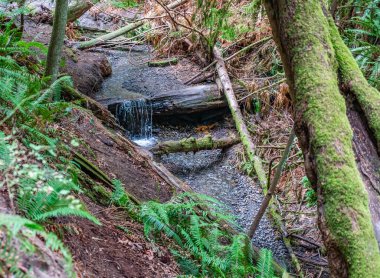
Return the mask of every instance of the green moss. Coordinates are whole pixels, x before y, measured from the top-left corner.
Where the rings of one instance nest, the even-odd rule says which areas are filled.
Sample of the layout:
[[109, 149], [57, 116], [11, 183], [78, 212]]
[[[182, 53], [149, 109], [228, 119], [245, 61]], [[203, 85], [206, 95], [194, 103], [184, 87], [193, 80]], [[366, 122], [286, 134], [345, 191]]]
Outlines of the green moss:
[[[339, 90], [337, 73], [342, 57], [336, 56], [333, 45], [330, 39], [330, 26], [321, 9], [320, 1], [305, 1], [298, 0], [296, 6], [292, 23], [288, 25], [286, 36], [291, 44], [287, 51], [290, 55], [294, 78], [296, 118], [308, 132], [311, 156], [315, 162], [315, 169], [321, 194], [323, 212], [329, 232], [329, 244], [337, 246], [347, 264], [350, 277], [376, 277], [380, 271], [380, 256], [378, 246], [374, 234], [368, 206], [368, 197], [363, 183], [358, 172], [352, 147], [352, 131], [346, 113], [345, 101]], [[366, 96], [371, 95], [367, 91]]]
[[368, 83], [350, 51], [343, 41], [332, 19], [329, 20], [330, 28], [331, 38], [335, 51], [337, 60], [339, 64], [339, 70], [345, 86], [349, 87], [355, 96], [365, 115], [368, 121], [369, 126], [371, 129], [377, 142], [378, 149], [380, 152], [380, 92], [378, 91]]

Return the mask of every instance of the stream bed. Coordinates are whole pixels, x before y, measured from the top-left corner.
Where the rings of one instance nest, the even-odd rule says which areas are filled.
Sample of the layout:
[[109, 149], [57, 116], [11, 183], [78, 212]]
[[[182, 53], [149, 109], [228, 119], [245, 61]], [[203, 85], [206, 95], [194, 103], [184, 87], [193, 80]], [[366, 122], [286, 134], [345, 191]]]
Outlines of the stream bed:
[[[261, 204], [263, 197], [259, 184], [256, 180], [245, 175], [238, 169], [240, 164], [238, 156], [243, 150], [239, 144], [225, 151], [219, 150], [201, 151], [195, 153], [177, 153], [154, 158], [158, 161], [162, 162], [172, 173], [188, 183], [195, 192], [209, 195], [224, 203], [229, 210], [236, 218], [243, 231], [247, 230]], [[106, 52], [113, 69], [113, 74], [105, 80], [101, 91], [97, 94], [96, 99], [101, 102], [111, 98], [138, 99], [152, 96], [156, 93], [187, 87], [174, 75], [175, 66], [160, 68], [149, 67], [144, 62], [150, 58], [148, 48], [141, 47], [136, 51], [127, 52], [115, 51]], [[159, 141], [172, 140], [178, 140], [192, 136], [201, 137], [208, 133], [216, 137], [223, 137], [235, 131], [229, 115], [214, 123], [209, 130], [199, 131], [196, 126], [188, 123], [178, 126], [172, 126], [155, 123], [154, 117], [152, 123], [152, 134], [150, 138], [137, 138], [136, 143], [149, 147]], [[253, 242], [256, 246], [270, 249], [280, 264], [287, 266], [289, 261], [288, 254], [279, 234], [276, 232], [268, 218], [264, 216], [255, 235]]]

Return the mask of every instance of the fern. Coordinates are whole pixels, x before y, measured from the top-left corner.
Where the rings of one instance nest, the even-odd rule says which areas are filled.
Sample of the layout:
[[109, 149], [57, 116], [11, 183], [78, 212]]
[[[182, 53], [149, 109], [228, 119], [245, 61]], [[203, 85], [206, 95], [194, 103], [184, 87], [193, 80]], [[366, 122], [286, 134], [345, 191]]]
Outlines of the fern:
[[84, 208], [80, 201], [73, 196], [73, 193], [81, 191], [79, 186], [63, 172], [59, 172], [49, 166], [46, 160], [46, 156], [42, 155], [40, 151], [50, 151], [51, 156], [56, 155], [51, 146], [40, 146], [29, 144], [30, 149], [28, 150], [11, 137], [7, 137], [0, 132], [0, 166], [5, 178], [0, 182], [0, 187], [6, 184], [10, 192], [17, 195], [17, 203], [20, 211], [24, 213], [28, 218], [34, 221], [43, 222], [51, 218], [62, 216], [78, 216], [100, 224], [98, 220], [88, 212]]
[[32, 240], [37, 236], [43, 239], [47, 248], [52, 251], [59, 251], [64, 260], [65, 267], [68, 277], [75, 277], [75, 274], [73, 270], [72, 258], [70, 252], [64, 247], [63, 243], [59, 240], [55, 234], [45, 232], [41, 226], [25, 218], [18, 216], [0, 213], [0, 233], [2, 236], [2, 242], [0, 252], [0, 258], [6, 258], [6, 261], [0, 259], [0, 276], [5, 277], [27, 277], [29, 273], [25, 273], [20, 267], [22, 265], [19, 260], [27, 255], [41, 256], [40, 252], [44, 250], [38, 250], [38, 246], [35, 246]]
[[274, 270], [272, 264], [272, 253], [267, 249], [261, 249], [259, 259], [257, 264], [257, 268], [258, 274], [257, 272], [257, 277], [264, 278], [270, 278], [274, 277]]
[[[189, 193], [184, 193], [173, 198], [169, 203], [163, 204], [155, 202], [148, 202], [142, 205], [140, 212], [140, 216], [143, 222], [144, 226], [145, 235], [150, 238], [157, 239], [157, 233], [162, 233], [176, 241], [178, 245], [188, 251], [192, 256], [186, 257], [182, 254], [179, 263], [184, 270], [188, 269], [188, 274], [192, 274], [197, 273], [201, 276], [234, 277], [242, 277], [251, 275], [255, 273], [255, 269], [252, 263], [252, 257], [253, 251], [251, 247], [250, 240], [243, 234], [235, 235], [231, 235], [224, 230], [221, 226], [221, 221], [227, 221], [232, 222], [234, 219], [225, 212], [225, 207], [219, 202], [214, 199], [207, 196]], [[206, 213], [201, 211], [207, 207], [211, 210]], [[179, 257], [178, 251], [174, 251], [174, 256]]]
[[352, 18], [351, 23], [356, 27], [346, 30], [345, 35], [346, 41], [350, 47], [353, 54], [354, 54], [359, 65], [370, 83], [380, 89], [380, 48], [379, 44], [380, 32], [380, 7], [379, 9], [380, 0], [375, 0], [373, 1], [360, 1], [362, 5], [357, 5], [354, 9], [358, 15]]

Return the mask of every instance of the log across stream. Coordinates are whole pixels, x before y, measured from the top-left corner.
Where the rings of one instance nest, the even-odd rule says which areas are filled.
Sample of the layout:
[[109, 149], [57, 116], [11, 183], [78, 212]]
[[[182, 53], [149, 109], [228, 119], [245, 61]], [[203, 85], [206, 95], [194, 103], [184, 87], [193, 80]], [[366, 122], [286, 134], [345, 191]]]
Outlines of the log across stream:
[[[187, 138], [200, 138], [210, 136], [217, 139], [230, 138], [237, 134], [227, 112], [227, 105], [216, 85], [204, 85], [188, 88], [176, 78], [170, 68], [152, 68], [140, 62], [148, 57], [148, 53], [138, 52], [129, 54], [122, 52], [112, 52], [108, 54], [113, 68], [113, 75], [105, 80], [103, 87], [97, 96], [98, 101], [108, 106], [113, 113], [117, 114], [117, 106], [122, 104], [126, 100], [144, 99], [152, 110], [152, 132], [153, 144], [171, 140], [177, 141]], [[246, 230], [249, 226], [263, 199], [260, 187], [255, 179], [248, 177], [239, 170], [240, 162], [238, 156], [242, 149], [240, 145], [232, 144], [232, 147], [225, 149], [202, 150], [195, 153], [172, 153], [167, 155], [155, 156], [156, 160], [161, 162], [175, 175], [186, 182], [194, 191], [212, 196], [225, 204], [227, 209], [235, 216], [242, 230]], [[260, 224], [253, 241], [256, 246], [271, 249], [277, 261], [286, 266], [289, 261], [286, 249], [282, 241], [277, 237], [270, 221], [265, 217]], [[163, 125], [164, 121], [157, 121], [162, 117], [176, 119], [171, 125]], [[195, 122], [188, 121], [191, 117]]]

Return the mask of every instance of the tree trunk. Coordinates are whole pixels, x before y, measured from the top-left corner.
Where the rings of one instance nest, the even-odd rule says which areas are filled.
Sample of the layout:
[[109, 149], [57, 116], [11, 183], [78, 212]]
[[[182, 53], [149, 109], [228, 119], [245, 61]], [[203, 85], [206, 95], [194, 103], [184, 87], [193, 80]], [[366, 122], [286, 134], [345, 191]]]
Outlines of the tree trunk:
[[152, 152], [155, 154], [160, 155], [179, 152], [195, 152], [203, 150], [221, 149], [225, 149], [230, 147], [238, 143], [239, 143], [239, 139], [234, 136], [217, 139], [214, 138], [210, 135], [205, 136], [205, 137], [197, 139], [193, 137], [183, 139], [179, 141], [168, 141], [162, 142], [157, 145], [150, 150]]
[[55, 12], [52, 33], [49, 45], [47, 57], [45, 76], [51, 76], [51, 82], [54, 82], [57, 78], [57, 74], [58, 76], [61, 54], [64, 42], [66, 22], [67, 22], [68, 0], [56, 0]]
[[330, 16], [320, 0], [265, 0], [265, 6], [271, 23], [273, 35], [279, 49], [292, 95], [294, 110], [295, 130], [305, 157], [305, 166], [308, 177], [317, 190], [318, 196], [319, 225], [328, 254], [330, 270], [333, 277], [377, 277], [380, 272], [380, 254], [370, 216], [368, 196], [364, 183], [357, 166], [352, 144], [353, 132], [346, 114], [347, 110], [345, 99], [341, 93], [350, 94], [358, 103], [363, 111], [372, 134], [379, 147], [380, 131], [380, 94], [368, 85], [349, 51], [343, 42]]

